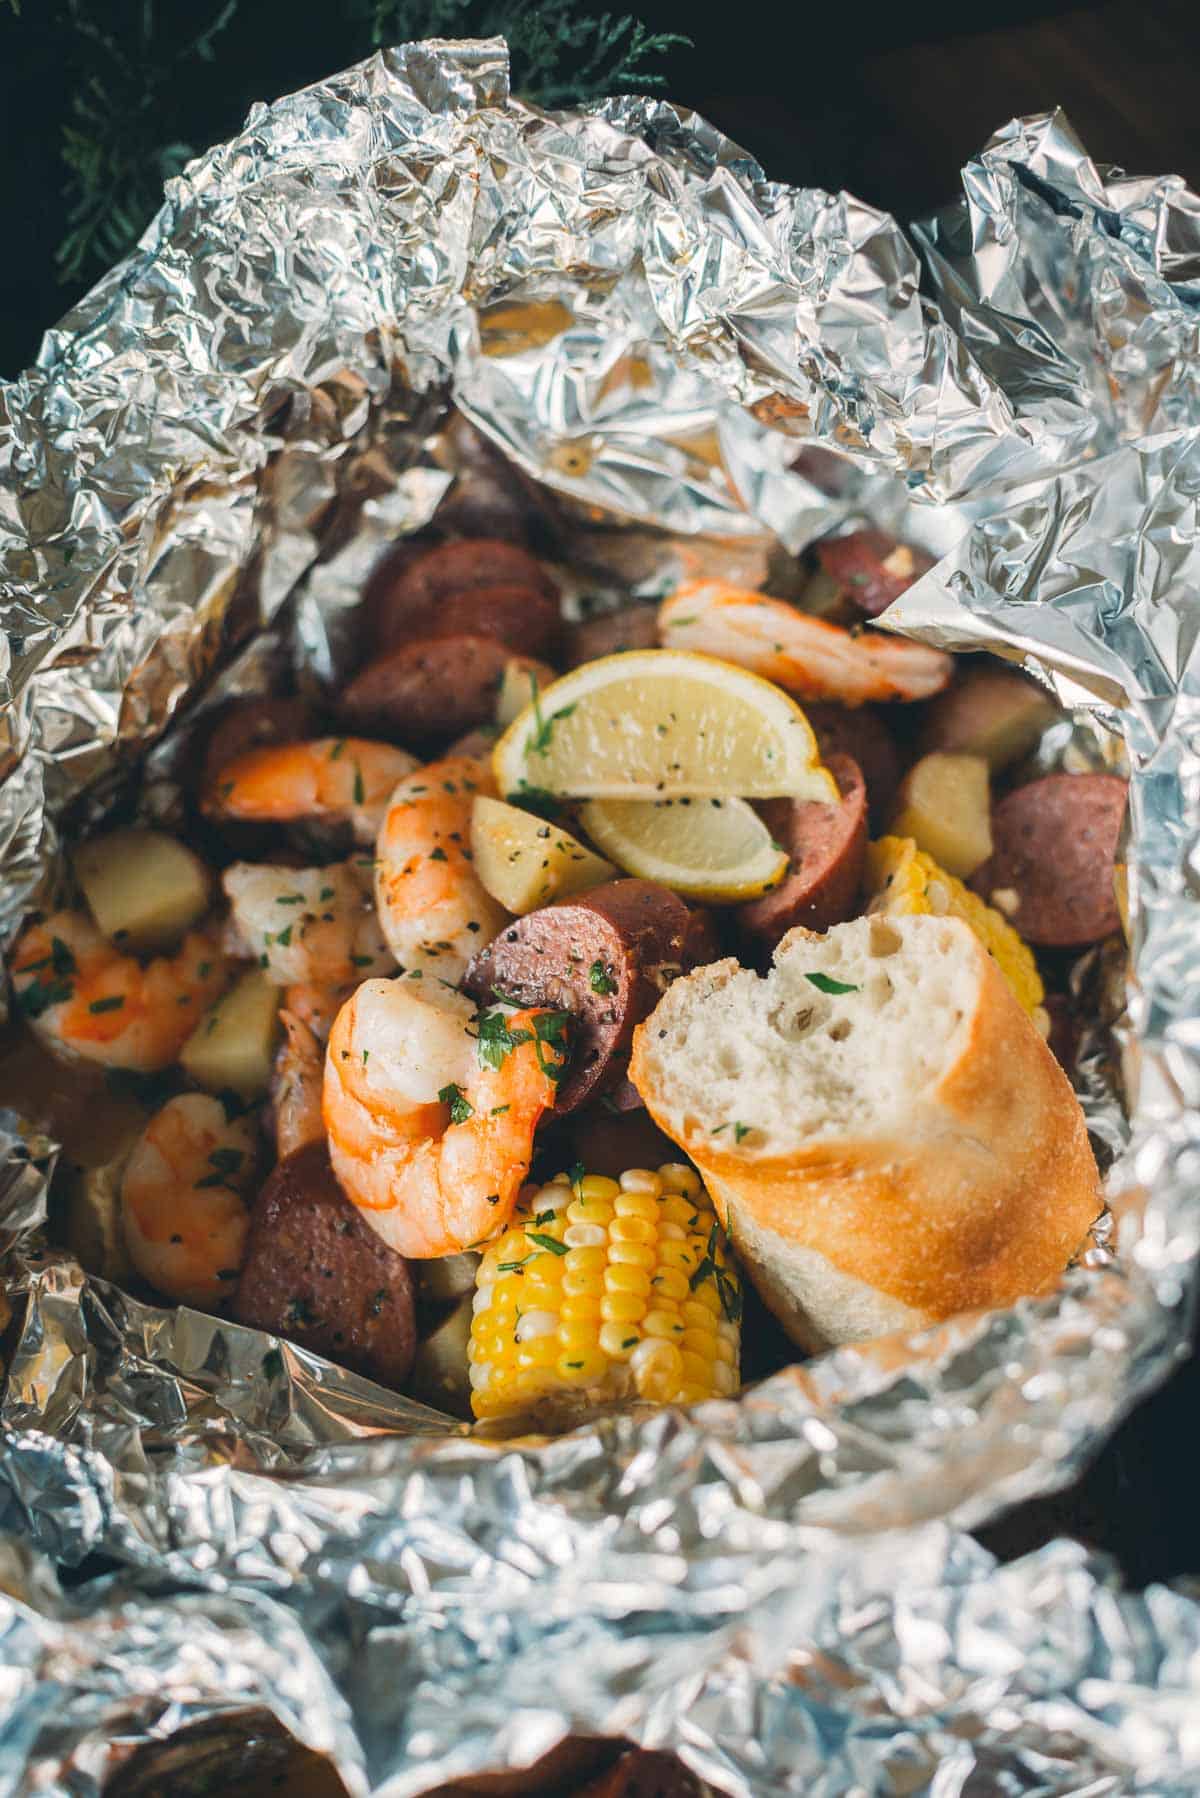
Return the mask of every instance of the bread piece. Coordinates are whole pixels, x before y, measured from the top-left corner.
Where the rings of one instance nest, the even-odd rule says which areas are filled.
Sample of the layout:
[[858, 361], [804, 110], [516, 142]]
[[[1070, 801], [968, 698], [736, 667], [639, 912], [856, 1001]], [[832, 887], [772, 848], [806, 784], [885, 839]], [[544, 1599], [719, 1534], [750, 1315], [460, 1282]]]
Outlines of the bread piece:
[[994, 963], [967, 925], [951, 916], [857, 918], [819, 937], [797, 928], [782, 939], [766, 979], [726, 959], [677, 980], [636, 1034], [630, 1076], [659, 1126], [687, 1152], [705, 1179], [745, 1268], [794, 1340], [806, 1347], [861, 1341], [895, 1329], [920, 1327], [967, 1309], [996, 1307], [1052, 1288], [1101, 1209], [1098, 1176], [1078, 1102], [1065, 1076]]

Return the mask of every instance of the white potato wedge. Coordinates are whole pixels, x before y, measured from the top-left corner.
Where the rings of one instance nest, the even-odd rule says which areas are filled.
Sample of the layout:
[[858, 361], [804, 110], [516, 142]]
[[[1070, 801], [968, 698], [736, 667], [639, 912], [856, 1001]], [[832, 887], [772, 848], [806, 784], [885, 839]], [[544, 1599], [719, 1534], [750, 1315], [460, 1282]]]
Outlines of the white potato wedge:
[[543, 691], [557, 678], [555, 670], [548, 665], [529, 657], [514, 656], [505, 666], [497, 695], [495, 714], [495, 723], [502, 729], [507, 728], [533, 699], [535, 691]]
[[405, 1390], [413, 1398], [440, 1411], [461, 1417], [471, 1416], [468, 1352], [473, 1311], [473, 1299], [469, 1295], [460, 1299], [430, 1334], [418, 1342], [412, 1369], [405, 1383]]
[[893, 835], [912, 839], [948, 873], [965, 880], [991, 855], [989, 766], [981, 756], [935, 752], [920, 758], [905, 778], [900, 791], [898, 809], [891, 828]]
[[245, 1100], [265, 1095], [271, 1078], [274, 1056], [280, 1032], [279, 1017], [280, 992], [263, 971], [257, 968], [245, 973], [201, 1020], [181, 1052], [180, 1061], [186, 1073], [201, 1087], [216, 1094], [229, 1088]]
[[63, 1223], [65, 1243], [87, 1271], [118, 1284], [128, 1280], [135, 1272], [126, 1248], [122, 1223], [120, 1192], [124, 1167], [144, 1128], [144, 1123], [129, 1130], [126, 1140], [99, 1165], [73, 1167], [66, 1184], [66, 1200]]
[[121, 948], [149, 952], [171, 947], [208, 907], [211, 895], [211, 877], [203, 862], [183, 844], [161, 832], [131, 828], [114, 831], [87, 841], [73, 855], [74, 871], [85, 900], [101, 932]]
[[501, 801], [481, 795], [474, 800], [471, 825], [471, 847], [475, 871], [486, 891], [510, 912], [521, 916], [553, 901], [573, 895], [613, 878], [616, 870], [558, 825]]
[[466, 1251], [460, 1253], [411, 1262], [409, 1269], [418, 1303], [435, 1304], [449, 1304], [474, 1293], [476, 1272], [481, 1258], [478, 1252]]

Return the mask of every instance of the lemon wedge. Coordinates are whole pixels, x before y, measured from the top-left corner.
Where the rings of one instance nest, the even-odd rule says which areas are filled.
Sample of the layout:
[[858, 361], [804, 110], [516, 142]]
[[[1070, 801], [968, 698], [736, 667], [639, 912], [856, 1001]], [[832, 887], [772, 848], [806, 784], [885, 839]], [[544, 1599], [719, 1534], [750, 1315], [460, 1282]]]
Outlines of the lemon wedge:
[[524, 708], [494, 747], [493, 768], [501, 795], [516, 796], [532, 791], [583, 799], [748, 798], [792, 797], [838, 803], [835, 781], [821, 765], [814, 735], [802, 709], [781, 689], [741, 668], [693, 652], [645, 649], [586, 662], [549, 686]]
[[715, 903], [736, 903], [757, 897], [784, 878], [789, 857], [772, 839], [766, 825], [744, 800], [737, 798], [679, 798], [661, 801], [597, 799], [584, 803], [579, 816], [589, 838], [626, 873], [656, 882], [686, 896]]

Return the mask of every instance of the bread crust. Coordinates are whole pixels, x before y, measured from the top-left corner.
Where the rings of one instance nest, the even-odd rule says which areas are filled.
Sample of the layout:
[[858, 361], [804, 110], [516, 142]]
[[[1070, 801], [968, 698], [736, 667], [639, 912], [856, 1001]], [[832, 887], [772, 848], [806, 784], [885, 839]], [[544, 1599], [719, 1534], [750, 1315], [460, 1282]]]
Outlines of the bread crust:
[[[934, 1322], [968, 1309], [998, 1307], [1053, 1288], [1101, 1209], [1098, 1175], [1079, 1104], [1064, 1074], [991, 959], [974, 938], [976, 994], [954, 1062], [906, 1110], [902, 1125], [877, 1134], [826, 1135], [785, 1156], [732, 1145], [678, 1116], [651, 1068], [653, 1017], [636, 1032], [630, 1075], [658, 1125], [685, 1149], [709, 1185], [753, 1277], [755, 1255], [769, 1256], [770, 1240], [819, 1253], [836, 1269]], [[780, 1299], [781, 1269], [764, 1269], [774, 1308], [800, 1340], [813, 1336], [797, 1292], [791, 1316]]]

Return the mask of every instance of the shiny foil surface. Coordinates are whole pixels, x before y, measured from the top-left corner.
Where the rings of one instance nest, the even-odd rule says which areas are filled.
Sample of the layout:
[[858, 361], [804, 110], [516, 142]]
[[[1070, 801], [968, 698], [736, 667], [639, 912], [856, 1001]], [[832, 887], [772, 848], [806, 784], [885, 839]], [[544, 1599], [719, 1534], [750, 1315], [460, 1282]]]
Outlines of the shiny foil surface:
[[[793, 552], [866, 509], [942, 557], [883, 621], [916, 637], [1022, 660], [1075, 712], [1042, 746], [1047, 765], [1129, 765], [1133, 973], [1097, 954], [1076, 969], [1099, 1020], [1082, 1044], [1079, 1090], [1111, 1172], [1112, 1231], [1052, 1297], [809, 1363], [686, 1414], [628, 1408], [556, 1442], [492, 1440], [274, 1339], [191, 1311], [147, 1306], [86, 1272], [42, 1231], [57, 1145], [0, 1111], [0, 1230], [15, 1315], [0, 1448], [0, 1525], [34, 1546], [6, 1550], [0, 1790], [97, 1792], [122, 1757], [188, 1723], [267, 1716], [335, 1761], [352, 1793], [420, 1794], [473, 1769], [528, 1765], [572, 1730], [671, 1745], [720, 1792], [1193, 1792], [1200, 1777], [1200, 1610], [1183, 1594], [1122, 1595], [1069, 1544], [1000, 1570], [963, 1532], [1009, 1503], [1064, 1482], [1184, 1347], [1200, 1234], [1199, 740], [1193, 660], [1200, 455], [1194, 364], [1200, 203], [1173, 180], [1134, 182], [1093, 168], [1060, 117], [1014, 123], [964, 173], [964, 201], [920, 232], [941, 305], [920, 297], [918, 254], [896, 223], [854, 198], [780, 187], [701, 119], [660, 101], [617, 100], [574, 115], [543, 115], [511, 99], [501, 43], [409, 45], [253, 113], [240, 137], [189, 166], [137, 250], [47, 337], [36, 367], [0, 390], [0, 594], [6, 631], [0, 821], [4, 934], [54, 884], [59, 845], [119, 800], [169, 820], [187, 721], [223, 693], [264, 691], [288, 662], [318, 685], [344, 669], [349, 612], [382, 545], [427, 523], [464, 468], [451, 404], [520, 472], [573, 547], [567, 594], [616, 598], [701, 566], [762, 580], [780, 543]], [[38, 1554], [118, 1569], [64, 1595]]]

